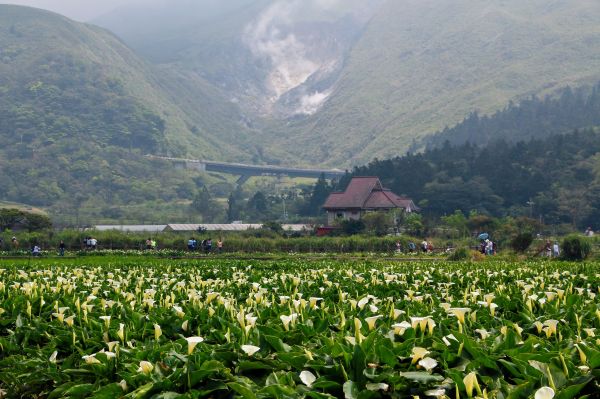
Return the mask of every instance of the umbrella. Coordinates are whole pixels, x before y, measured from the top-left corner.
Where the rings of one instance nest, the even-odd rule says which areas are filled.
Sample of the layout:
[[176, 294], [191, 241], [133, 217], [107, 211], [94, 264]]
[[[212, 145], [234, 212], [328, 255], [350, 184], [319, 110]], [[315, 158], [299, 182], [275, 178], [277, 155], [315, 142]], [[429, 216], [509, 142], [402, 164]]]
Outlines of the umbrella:
[[487, 233], [481, 233], [478, 237], [479, 240], [485, 240], [489, 238], [489, 234]]

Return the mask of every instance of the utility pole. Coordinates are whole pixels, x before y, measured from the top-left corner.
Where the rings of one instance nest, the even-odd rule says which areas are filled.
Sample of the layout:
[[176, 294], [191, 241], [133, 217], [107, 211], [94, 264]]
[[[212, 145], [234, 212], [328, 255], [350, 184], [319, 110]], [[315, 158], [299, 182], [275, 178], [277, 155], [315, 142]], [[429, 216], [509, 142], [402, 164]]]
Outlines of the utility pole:
[[285, 194], [282, 194], [281, 199], [282, 197], [283, 209], [283, 220], [287, 222], [288, 216], [286, 208], [285, 198]]

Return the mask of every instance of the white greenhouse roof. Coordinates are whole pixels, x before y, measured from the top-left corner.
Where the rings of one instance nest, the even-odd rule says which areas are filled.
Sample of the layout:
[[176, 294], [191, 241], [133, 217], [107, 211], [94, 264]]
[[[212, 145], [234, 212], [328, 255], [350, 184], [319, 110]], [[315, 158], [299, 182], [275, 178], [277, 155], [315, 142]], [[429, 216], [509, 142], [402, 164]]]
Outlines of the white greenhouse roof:
[[164, 231], [167, 225], [98, 225], [93, 228], [98, 231], [106, 231], [115, 230], [129, 232], [160, 232]]
[[[94, 227], [95, 230], [100, 231], [107, 231], [114, 230], [126, 232], [160, 232], [164, 231], [185, 232], [195, 232], [201, 229], [208, 231], [243, 231], [262, 228], [262, 224], [254, 224], [235, 223], [231, 224], [179, 224], [157, 225], [98, 225]], [[282, 227], [284, 231], [300, 232], [306, 230], [311, 230], [314, 226], [303, 224], [283, 224]]]

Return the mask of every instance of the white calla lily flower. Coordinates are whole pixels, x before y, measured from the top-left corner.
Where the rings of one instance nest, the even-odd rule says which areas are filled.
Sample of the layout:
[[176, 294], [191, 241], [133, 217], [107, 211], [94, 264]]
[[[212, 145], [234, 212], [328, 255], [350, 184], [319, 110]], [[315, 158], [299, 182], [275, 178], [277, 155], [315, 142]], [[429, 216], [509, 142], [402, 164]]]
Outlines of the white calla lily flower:
[[299, 377], [303, 384], [305, 384], [307, 387], [311, 387], [314, 382], [317, 378], [316, 377], [312, 372], [304, 370], [300, 373]]
[[555, 391], [551, 388], [546, 386], [537, 390], [534, 395], [534, 399], [553, 399], [555, 395]]
[[187, 337], [186, 340], [188, 344], [188, 350], [187, 354], [190, 355], [193, 353], [194, 349], [197, 345], [199, 343], [203, 342], [204, 340], [204, 338], [197, 336], [193, 337]]
[[252, 345], [242, 345], [241, 348], [248, 356], [252, 356], [261, 349], [260, 348], [260, 347]]
[[138, 370], [137, 371], [147, 375], [151, 373], [152, 372], [154, 368], [153, 364], [147, 361], [140, 361]]

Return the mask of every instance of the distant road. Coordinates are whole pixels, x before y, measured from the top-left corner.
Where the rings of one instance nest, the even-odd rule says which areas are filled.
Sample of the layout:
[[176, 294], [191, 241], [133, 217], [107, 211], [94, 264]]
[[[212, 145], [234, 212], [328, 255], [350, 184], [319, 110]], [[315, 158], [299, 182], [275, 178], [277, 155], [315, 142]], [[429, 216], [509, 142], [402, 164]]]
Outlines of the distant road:
[[236, 163], [217, 162], [202, 160], [197, 160], [167, 157], [151, 155], [147, 155], [148, 158], [169, 161], [173, 163], [176, 167], [182, 167], [202, 171], [222, 173], [234, 175], [239, 175], [238, 183], [242, 184], [253, 176], [282, 176], [312, 178], [319, 178], [322, 174], [327, 179], [338, 179], [346, 173], [339, 169], [312, 169], [285, 167], [269, 165], [252, 165]]

